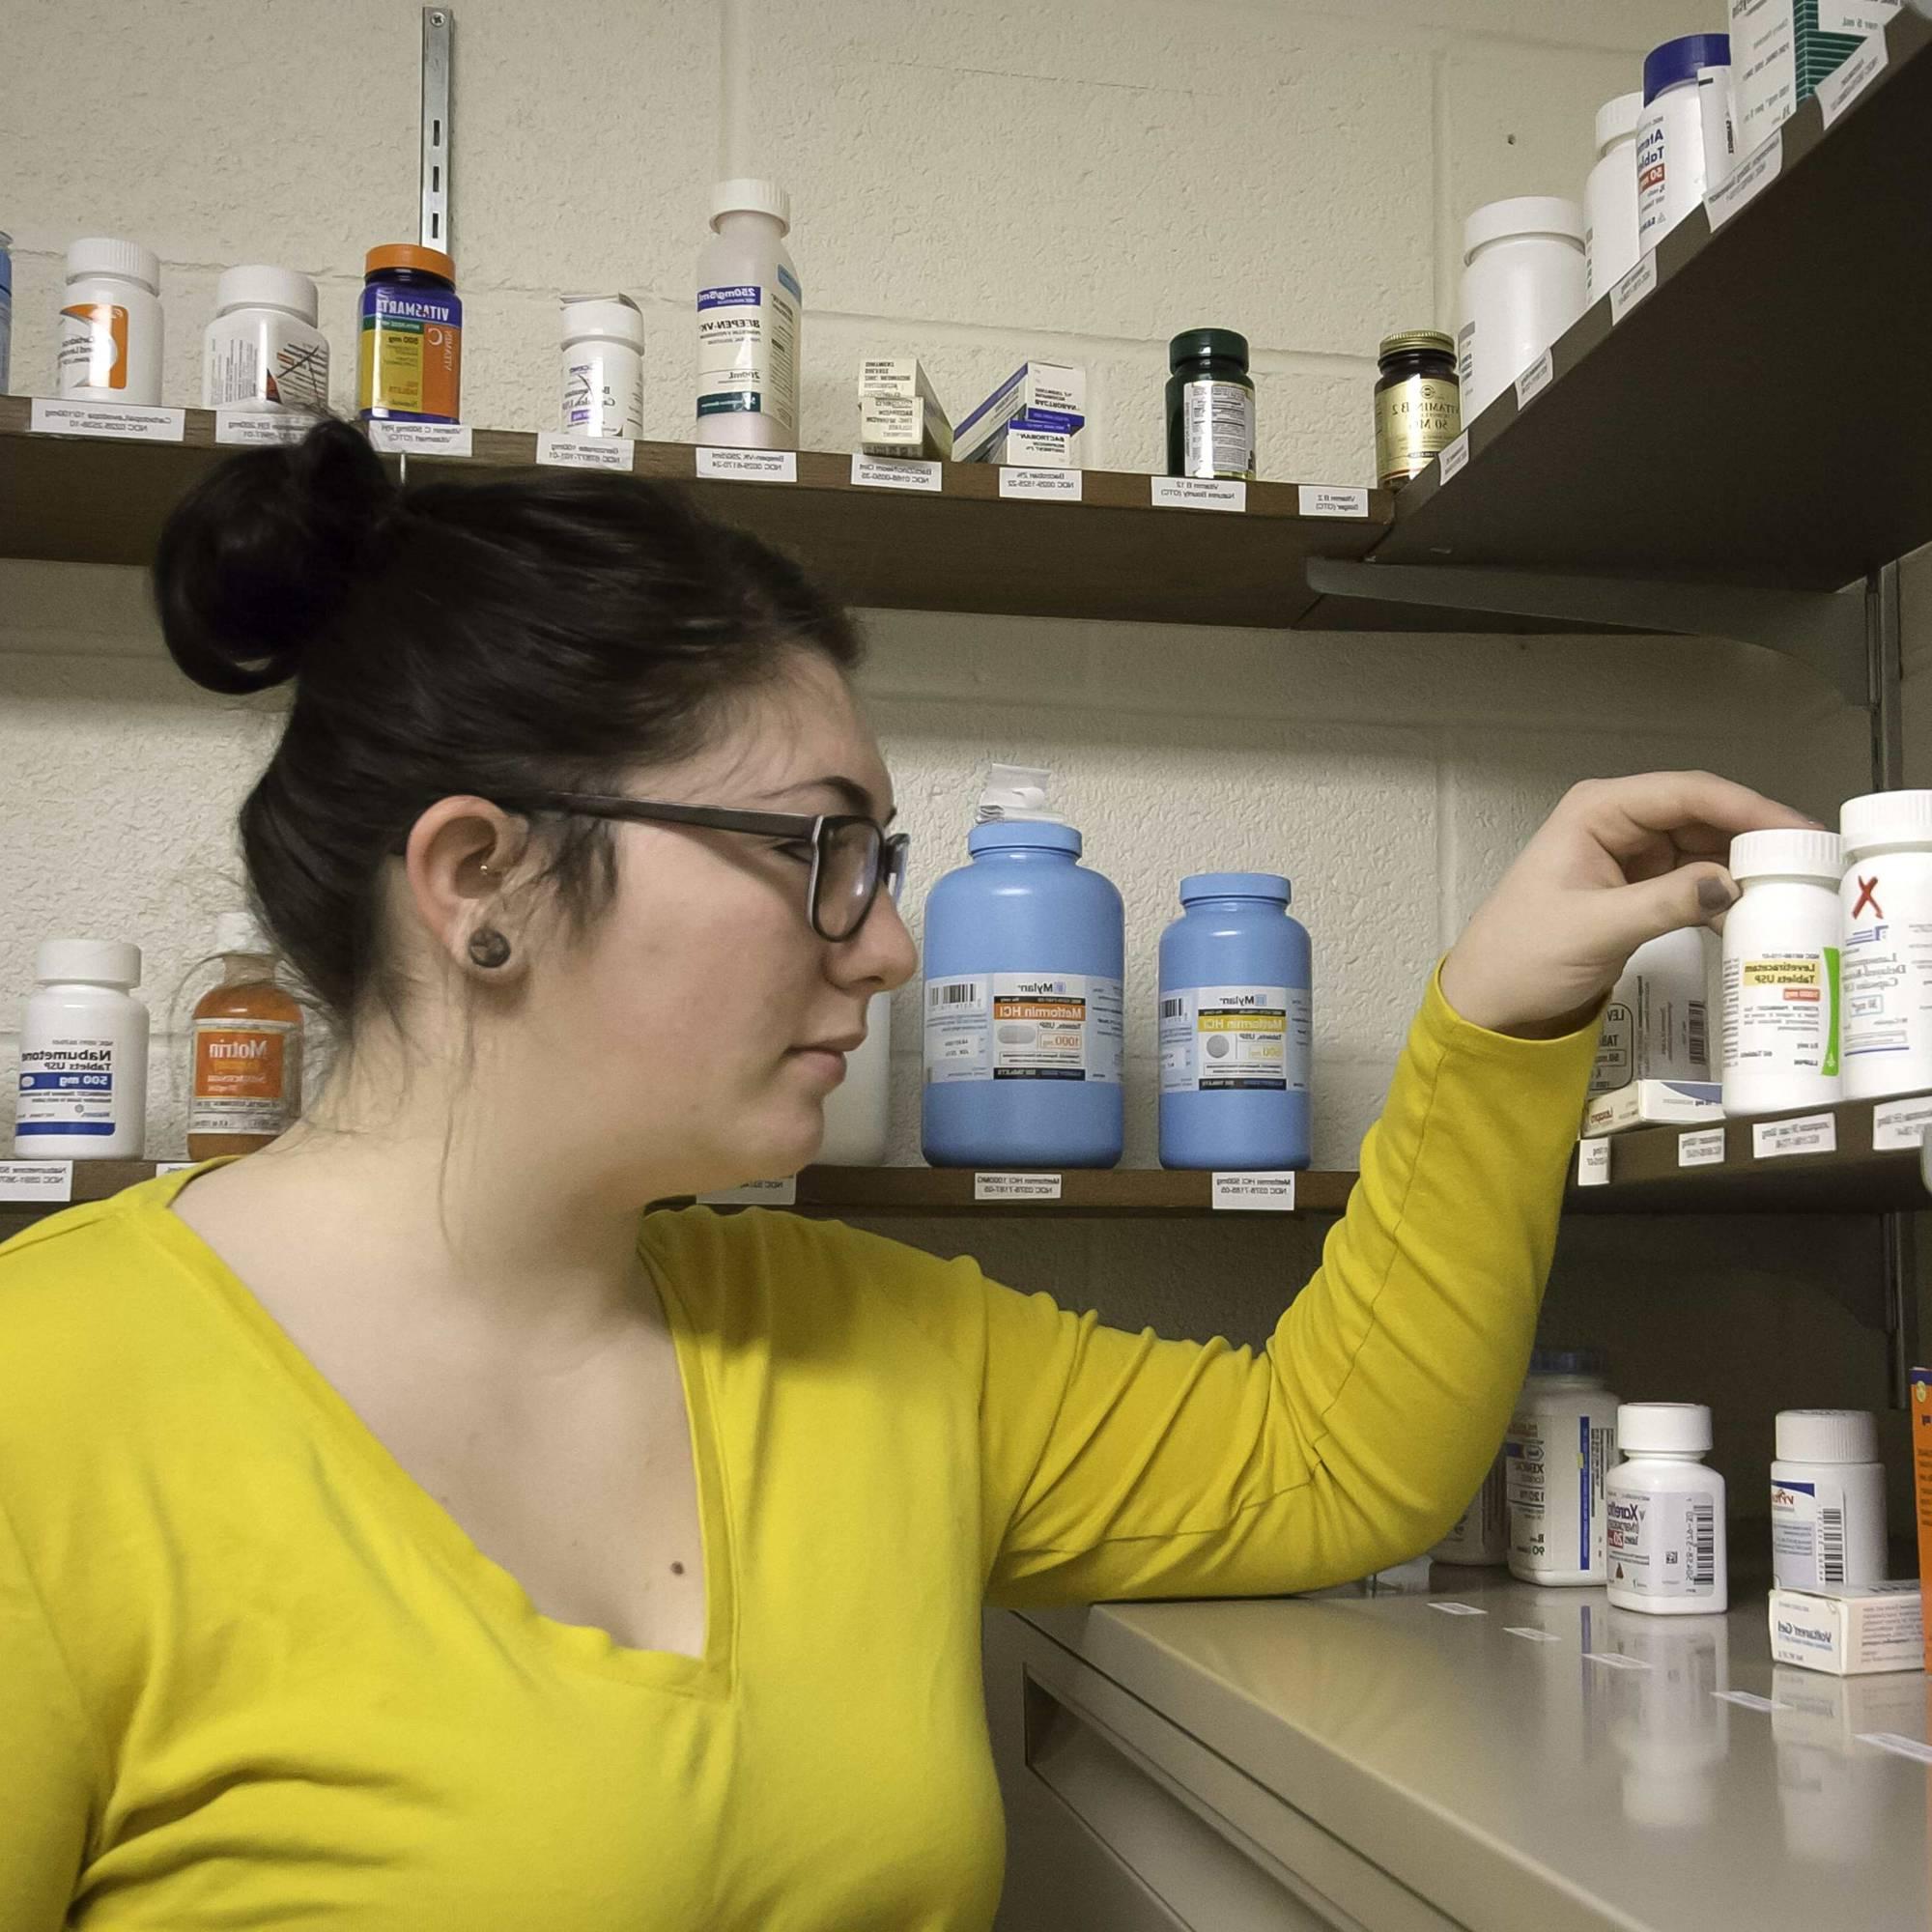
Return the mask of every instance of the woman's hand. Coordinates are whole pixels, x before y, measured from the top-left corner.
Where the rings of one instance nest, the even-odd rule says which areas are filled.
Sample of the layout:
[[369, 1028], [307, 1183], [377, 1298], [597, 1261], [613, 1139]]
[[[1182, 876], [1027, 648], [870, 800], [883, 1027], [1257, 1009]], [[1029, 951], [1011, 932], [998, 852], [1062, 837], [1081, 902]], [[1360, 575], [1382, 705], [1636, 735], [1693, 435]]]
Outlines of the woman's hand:
[[1699, 771], [1587, 781], [1572, 788], [1471, 919], [1441, 967], [1442, 992], [1461, 1016], [1491, 1031], [1553, 1037], [1585, 1024], [1638, 946], [1674, 929], [1717, 923], [1740, 894], [1724, 863], [1734, 835], [1759, 829], [1816, 828], [1815, 821], [1736, 783]]

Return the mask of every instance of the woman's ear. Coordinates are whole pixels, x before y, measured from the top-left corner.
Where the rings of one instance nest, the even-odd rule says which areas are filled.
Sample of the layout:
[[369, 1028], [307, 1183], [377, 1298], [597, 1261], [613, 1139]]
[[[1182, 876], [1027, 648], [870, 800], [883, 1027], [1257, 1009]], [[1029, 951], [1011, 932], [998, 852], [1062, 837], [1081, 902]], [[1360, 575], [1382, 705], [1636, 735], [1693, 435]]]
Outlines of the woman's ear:
[[420, 815], [410, 835], [404, 860], [409, 899], [422, 927], [457, 973], [499, 984], [520, 976], [527, 956], [527, 933], [516, 910], [514, 888], [529, 841], [526, 823], [480, 797], [461, 796], [442, 799]]

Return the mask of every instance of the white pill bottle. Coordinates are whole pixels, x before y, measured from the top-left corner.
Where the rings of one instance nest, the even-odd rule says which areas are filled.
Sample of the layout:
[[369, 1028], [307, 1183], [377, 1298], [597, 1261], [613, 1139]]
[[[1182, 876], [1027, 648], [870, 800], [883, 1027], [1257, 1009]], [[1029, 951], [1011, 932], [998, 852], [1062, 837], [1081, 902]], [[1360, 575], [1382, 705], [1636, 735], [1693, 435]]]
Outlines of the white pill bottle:
[[1576, 321], [1585, 306], [1582, 212], [1575, 201], [1535, 195], [1505, 200], [1479, 207], [1465, 220], [1458, 346], [1462, 422], [1465, 427]]
[[1605, 1493], [1608, 1471], [1616, 1457], [1618, 1398], [1607, 1389], [1603, 1356], [1595, 1350], [1535, 1350], [1531, 1369], [1511, 1422], [1505, 1445], [1506, 1491], [1510, 1524], [1508, 1569], [1520, 1581], [1555, 1586], [1602, 1584], [1605, 1577]]
[[1771, 1469], [1772, 1530], [1775, 1581], [1777, 1588], [1805, 1589], [1884, 1581], [1888, 1575], [1885, 1469], [1879, 1461], [1876, 1418], [1868, 1411], [1800, 1409], [1779, 1412], [1776, 1422], [1776, 1459]]
[[1711, 1614], [1728, 1608], [1724, 1480], [1702, 1463], [1713, 1443], [1711, 1410], [1701, 1404], [1623, 1404], [1617, 1415], [1618, 1442], [1625, 1459], [1610, 1473], [1605, 1494], [1608, 1599], [1613, 1605], [1653, 1614]]
[[141, 981], [140, 948], [125, 942], [84, 940], [48, 940], [38, 948], [35, 970], [37, 989], [26, 1003], [20, 1036], [19, 1090], [14, 1151], [21, 1159], [139, 1158], [145, 1144], [149, 1013], [130, 990]]
[[1796, 1108], [1834, 1105], [1842, 1096], [1840, 1070], [1840, 912], [1837, 886], [1843, 869], [1838, 835], [1820, 831], [1777, 829], [1743, 834], [1732, 842], [1729, 867], [1743, 894], [1726, 916], [1722, 949], [1721, 1100], [1726, 1116], [1747, 1117]]
[[74, 242], [68, 250], [63, 306], [60, 310], [56, 368], [58, 393], [62, 398], [155, 407], [160, 403], [163, 333], [162, 308], [158, 297], [159, 266], [155, 252], [137, 243], [105, 238], [89, 238]]
[[1932, 1090], [1932, 790], [1902, 790], [1866, 795], [1847, 802], [1840, 810], [1844, 871], [1841, 889], [1844, 999], [1843, 1070], [1845, 1098], [1861, 1099]]
[[700, 254], [696, 298], [697, 353], [696, 440], [700, 444], [781, 449], [797, 448], [803, 297], [796, 270], [783, 242], [792, 219], [788, 192], [776, 182], [737, 178], [719, 185], [712, 195], [712, 239]]
[[239, 407], [270, 412], [326, 413], [328, 403], [329, 350], [327, 338], [317, 327], [318, 294], [314, 281], [300, 272], [268, 265], [250, 265], [226, 270], [217, 281], [215, 317], [204, 333], [203, 407]]
[[560, 429], [578, 437], [639, 438], [643, 428], [643, 375], [644, 325], [637, 303], [626, 295], [566, 297], [562, 300], [561, 386]]
[[1506, 1456], [1499, 1452], [1479, 1492], [1448, 1533], [1427, 1552], [1434, 1561], [1465, 1566], [1500, 1566], [1508, 1561], [1509, 1548]]
[[1599, 109], [1594, 127], [1598, 158], [1586, 180], [1584, 203], [1585, 302], [1601, 299], [1636, 264], [1639, 257], [1635, 141], [1637, 124], [1644, 104], [1641, 92], [1617, 96]]
[[1639, 249], [1654, 249], [1674, 226], [1700, 206], [1713, 183], [1707, 157], [1704, 95], [1719, 88], [1720, 126], [1728, 127], [1730, 42], [1726, 34], [1691, 34], [1655, 47], [1643, 62], [1644, 108], [1636, 132]]

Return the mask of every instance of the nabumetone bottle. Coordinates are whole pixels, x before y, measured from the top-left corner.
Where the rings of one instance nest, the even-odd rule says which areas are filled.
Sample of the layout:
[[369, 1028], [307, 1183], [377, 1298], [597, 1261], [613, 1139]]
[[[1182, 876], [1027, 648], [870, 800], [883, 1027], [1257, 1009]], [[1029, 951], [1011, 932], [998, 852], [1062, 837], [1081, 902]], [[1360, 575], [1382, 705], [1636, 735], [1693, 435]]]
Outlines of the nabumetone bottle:
[[296, 1121], [300, 1109], [302, 1019], [301, 1008], [276, 980], [270, 943], [248, 913], [230, 913], [218, 921], [215, 945], [223, 965], [222, 980], [197, 1003], [193, 1018], [193, 1069], [187, 1151], [194, 1162], [252, 1152], [279, 1137]]
[[1625, 1460], [1610, 1471], [1605, 1491], [1607, 1590], [1611, 1605], [1654, 1614], [1722, 1613], [1728, 1606], [1724, 1480], [1702, 1462], [1712, 1445], [1711, 1410], [1701, 1404], [1622, 1404], [1617, 1414], [1618, 1446]]
[[13, 1151], [21, 1159], [139, 1158], [145, 1143], [149, 1014], [132, 991], [143, 976], [140, 948], [126, 942], [70, 939], [45, 941], [36, 952], [36, 989], [26, 1004], [19, 1039], [19, 1097]]

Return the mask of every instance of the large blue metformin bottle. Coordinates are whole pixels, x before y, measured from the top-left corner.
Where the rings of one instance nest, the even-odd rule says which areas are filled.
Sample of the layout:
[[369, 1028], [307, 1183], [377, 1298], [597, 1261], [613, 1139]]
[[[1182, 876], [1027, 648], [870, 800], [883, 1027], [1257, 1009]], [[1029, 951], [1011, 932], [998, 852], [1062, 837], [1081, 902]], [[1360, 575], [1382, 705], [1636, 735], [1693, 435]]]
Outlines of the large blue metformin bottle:
[[1045, 772], [996, 766], [968, 844], [972, 863], [942, 877], [927, 899], [924, 925], [924, 1072], [922, 1148], [932, 1165], [980, 1168], [1105, 1168], [1122, 1153], [1123, 916], [1121, 895], [1106, 878], [1079, 865], [1082, 836], [1045, 810]]
[[1184, 878], [1179, 891], [1184, 912], [1162, 935], [1159, 963], [1159, 1036], [1162, 1063], [1159, 1132], [1161, 1162], [1170, 1168], [1239, 1171], [1304, 1169], [1310, 1164], [1311, 946], [1306, 929], [1286, 912], [1292, 890], [1288, 878], [1264, 873], [1207, 873]]

